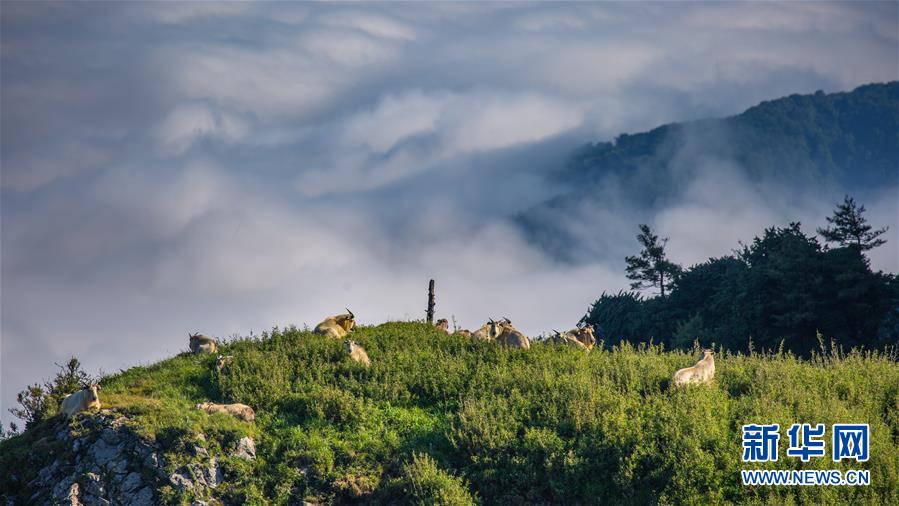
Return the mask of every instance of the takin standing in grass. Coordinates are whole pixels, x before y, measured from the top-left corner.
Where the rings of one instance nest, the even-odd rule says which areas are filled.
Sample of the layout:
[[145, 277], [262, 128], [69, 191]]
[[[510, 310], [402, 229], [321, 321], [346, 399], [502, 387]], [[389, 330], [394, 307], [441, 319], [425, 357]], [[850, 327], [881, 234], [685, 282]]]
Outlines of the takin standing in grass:
[[697, 362], [694, 366], [681, 369], [675, 372], [672, 379], [672, 383], [674, 387], [690, 384], [710, 384], [715, 375], [715, 366], [712, 349], [703, 349], [703, 358]]
[[60, 413], [67, 418], [83, 411], [92, 410], [99, 411], [101, 407], [98, 393], [101, 387], [97, 384], [93, 384], [88, 387], [70, 394], [62, 400], [60, 407]]
[[439, 319], [434, 325], [437, 329], [445, 334], [449, 334], [448, 329], [448, 320], [446, 319]]
[[343, 345], [348, 356], [354, 361], [368, 367], [371, 363], [366, 351], [363, 347], [353, 340], [345, 340]]
[[347, 313], [333, 316], [327, 318], [315, 327], [314, 332], [321, 335], [336, 338], [343, 338], [350, 332], [354, 331], [356, 325], [354, 315], [348, 308]]
[[211, 354], [217, 352], [217, 342], [212, 338], [198, 333], [189, 334], [189, 346], [191, 353], [198, 354]]
[[215, 365], [217, 373], [222, 373], [222, 371], [228, 367], [233, 363], [234, 359], [233, 355], [228, 355], [226, 356], [222, 355], [218, 355], [216, 359], [216, 363]]
[[509, 319], [504, 317], [502, 321], [498, 324], [499, 330], [499, 335], [496, 337], [496, 341], [503, 346], [514, 347], [526, 349], [530, 349], [530, 343], [528, 337], [514, 327]]
[[244, 404], [239, 403], [229, 404], [218, 404], [210, 402], [206, 402], [195, 405], [197, 409], [202, 410], [209, 414], [220, 413], [233, 416], [247, 422], [252, 422], [255, 418], [254, 410], [250, 407]]

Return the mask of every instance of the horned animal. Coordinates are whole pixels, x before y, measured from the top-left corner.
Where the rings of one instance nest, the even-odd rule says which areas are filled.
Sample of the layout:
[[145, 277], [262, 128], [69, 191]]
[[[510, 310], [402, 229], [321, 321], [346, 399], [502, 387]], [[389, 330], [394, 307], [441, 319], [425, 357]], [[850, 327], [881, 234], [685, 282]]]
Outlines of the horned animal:
[[436, 328], [444, 333], [449, 334], [448, 329], [448, 320], [446, 319], [438, 319], [434, 326], [436, 327]]
[[504, 317], [502, 321], [498, 324], [500, 331], [495, 341], [504, 346], [515, 347], [526, 349], [530, 349], [530, 343], [528, 337], [514, 327], [509, 319]]
[[344, 347], [346, 352], [351, 359], [368, 367], [371, 363], [366, 351], [363, 347], [353, 340], [344, 340]]
[[588, 349], [584, 343], [580, 341], [574, 333], [574, 331], [561, 332], [554, 330], [555, 334], [549, 338], [549, 342], [553, 344], [564, 345], [579, 349]]
[[472, 332], [466, 329], [459, 329], [453, 333], [453, 335], [457, 335], [466, 338], [471, 338], [472, 336]]
[[66, 396], [61, 403], [60, 408], [60, 412], [67, 418], [83, 411], [92, 410], [100, 411], [101, 406], [98, 393], [101, 387], [96, 383]]
[[678, 386], [690, 384], [710, 384], [715, 374], [715, 367], [712, 349], [703, 349], [703, 357], [694, 366], [680, 369], [674, 373], [672, 380], [673, 386]]
[[255, 415], [254, 411], [251, 407], [241, 403], [227, 404], [218, 404], [210, 402], [204, 402], [196, 405], [196, 408], [204, 411], [209, 414], [220, 413], [230, 415], [248, 422], [255, 420]]
[[592, 325], [585, 325], [585, 326], [574, 329], [568, 332], [588, 350], [592, 349], [596, 342]]
[[195, 354], [211, 354], [217, 352], [217, 342], [212, 338], [198, 333], [189, 334], [189, 347], [191, 352]]
[[500, 332], [500, 323], [495, 321], [491, 317], [483, 326], [472, 334], [473, 339], [488, 341], [494, 341]]
[[354, 331], [356, 324], [354, 315], [348, 308], [346, 313], [328, 317], [314, 328], [314, 332], [321, 335], [336, 338], [340, 338], [344, 337], [350, 332]]

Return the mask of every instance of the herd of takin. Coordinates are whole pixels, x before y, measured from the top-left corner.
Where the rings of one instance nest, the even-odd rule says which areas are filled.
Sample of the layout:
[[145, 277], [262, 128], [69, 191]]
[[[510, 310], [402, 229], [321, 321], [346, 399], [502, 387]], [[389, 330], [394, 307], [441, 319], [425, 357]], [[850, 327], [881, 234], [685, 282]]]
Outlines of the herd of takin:
[[[448, 320], [439, 319], [434, 326], [443, 333], [478, 340], [497, 343], [503, 346], [530, 349], [530, 339], [514, 327], [509, 319], [505, 317], [498, 321], [491, 319], [475, 332], [462, 329], [450, 333]], [[691, 384], [709, 384], [716, 373], [712, 349], [704, 349], [702, 358], [694, 366], [681, 369], [674, 373], [671, 384], [676, 387]], [[60, 411], [66, 418], [78, 412], [92, 410], [99, 411], [101, 405], [99, 398], [100, 386], [95, 383], [67, 396], [61, 403]], [[596, 342], [591, 324], [564, 332], [554, 331], [554, 335], [546, 339], [548, 343], [568, 346], [590, 352]], [[348, 308], [346, 313], [328, 317], [314, 328], [314, 333], [337, 339], [344, 338], [356, 329], [355, 315]], [[196, 409], [210, 413], [223, 413], [248, 422], [255, 420], [255, 413], [251, 407], [241, 403], [223, 404], [204, 402], [196, 405]], [[213, 354], [218, 352], [217, 341], [207, 336], [195, 333], [189, 335], [189, 350], [195, 354]], [[344, 339], [344, 350], [351, 360], [368, 367], [372, 363], [365, 349], [354, 340]], [[216, 371], [220, 372], [234, 362], [234, 356], [218, 355], [215, 365]]]

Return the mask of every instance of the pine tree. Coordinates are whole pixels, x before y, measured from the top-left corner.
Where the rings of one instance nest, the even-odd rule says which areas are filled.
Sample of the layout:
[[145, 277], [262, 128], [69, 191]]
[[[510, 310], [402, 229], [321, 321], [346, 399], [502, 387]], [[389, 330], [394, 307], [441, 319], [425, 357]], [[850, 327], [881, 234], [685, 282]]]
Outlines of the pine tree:
[[640, 224], [640, 233], [636, 236], [643, 248], [638, 256], [626, 256], [627, 269], [627, 278], [635, 281], [631, 285], [631, 289], [642, 289], [652, 287], [658, 287], [663, 298], [666, 294], [666, 287], [669, 287], [681, 271], [681, 267], [667, 260], [664, 249], [669, 238], [660, 239], [653, 233], [648, 225]]
[[838, 204], [832, 217], [826, 217], [827, 222], [831, 225], [825, 228], [818, 228], [817, 232], [828, 242], [836, 243], [842, 246], [854, 247], [861, 251], [866, 251], [885, 244], [886, 240], [878, 238], [887, 231], [888, 227], [872, 231], [872, 227], [863, 216], [865, 209], [864, 205], [857, 206], [853, 198], [846, 195], [842, 204]]

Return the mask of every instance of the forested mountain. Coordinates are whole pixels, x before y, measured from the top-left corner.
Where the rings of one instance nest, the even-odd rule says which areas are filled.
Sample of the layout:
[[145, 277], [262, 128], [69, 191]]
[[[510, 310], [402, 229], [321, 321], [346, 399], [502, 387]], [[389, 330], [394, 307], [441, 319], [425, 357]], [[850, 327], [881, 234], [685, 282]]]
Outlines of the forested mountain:
[[631, 135], [622, 134], [613, 142], [603, 142], [585, 146], [574, 155], [563, 176], [583, 182], [593, 182], [610, 173], [623, 174], [645, 170], [660, 171], [678, 162], [675, 155], [690, 140], [700, 141], [703, 156], [727, 158], [734, 161], [753, 178], [776, 176], [796, 180], [806, 177], [821, 178], [850, 185], [850, 191], [860, 186], [895, 183], [899, 177], [897, 162], [899, 158], [899, 81], [886, 84], [869, 84], [848, 92], [828, 94], [819, 91], [812, 95], [795, 95], [761, 103], [736, 116], [665, 125], [648, 132]]
[[[637, 232], [636, 219], [649, 220], [669, 206], [697, 205], [691, 186], [707, 178], [705, 190], [721, 194], [740, 193], [734, 185], [750, 186], [756, 194], [782, 200], [844, 193], [861, 197], [899, 184], [899, 82], [866, 85], [846, 93], [795, 95], [762, 103], [734, 117], [670, 124], [649, 131], [581, 147], [556, 177], [576, 188], [517, 217], [530, 239], [561, 260], [623, 262], [622, 244]], [[598, 299], [583, 320], [594, 325], [608, 346], [622, 340], [662, 342], [675, 347], [691, 346], [694, 340], [746, 350], [751, 340], [757, 348], [775, 349], [779, 347], [804, 355], [819, 347], [818, 334], [848, 347], [862, 345], [876, 348], [899, 339], [899, 285], [894, 274], [875, 272], [862, 249], [841, 244], [827, 245], [808, 233], [816, 224], [768, 223], [769, 227], [733, 244], [733, 253], [692, 266], [673, 266], [671, 293], [648, 299], [635, 292], [606, 293], [605, 287], [597, 286]], [[882, 248], [898, 248], [887, 239]], [[872, 223], [875, 230], [886, 224]]]
[[673, 158], [679, 148], [693, 136], [701, 137], [703, 155], [726, 157], [735, 161], [753, 177], [778, 176], [797, 179], [808, 176], [841, 182], [853, 186], [894, 183], [898, 180], [896, 162], [899, 149], [897, 138], [899, 119], [899, 81], [886, 84], [869, 84], [845, 93], [826, 94], [820, 91], [812, 95], [794, 95], [761, 103], [736, 116], [665, 125], [648, 132], [631, 135], [623, 134], [613, 142], [602, 142], [585, 146], [574, 156], [563, 176], [583, 181], [594, 181], [609, 173], [626, 173], [648, 168], [658, 170], [676, 162]]
[[590, 221], [600, 230], [602, 217], [583, 216], [584, 203], [601, 208], [614, 201], [616, 208], [604, 207], [616, 212], [622, 207], [651, 212], [679, 199], [687, 187], [701, 174], [725, 170], [737, 172], [750, 184], [768, 184], [805, 193], [824, 188], [838, 188], [840, 192], [860, 196], [870, 190], [896, 184], [899, 180], [899, 82], [864, 85], [850, 92], [827, 94], [795, 95], [764, 102], [732, 117], [668, 124], [644, 133], [622, 134], [612, 142], [600, 142], [582, 146], [554, 176], [560, 182], [571, 186], [572, 190], [521, 213], [516, 219], [531, 240], [565, 261], [576, 257], [570, 249], [554, 246], [583, 238], [572, 236], [569, 218]]

